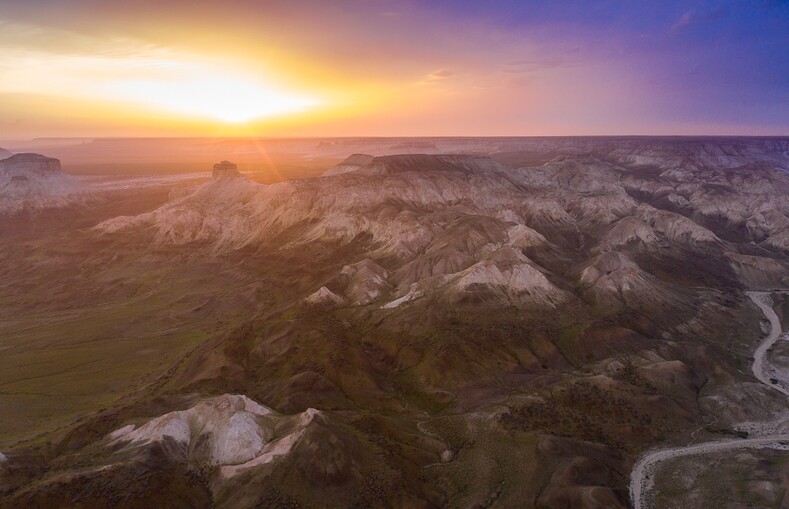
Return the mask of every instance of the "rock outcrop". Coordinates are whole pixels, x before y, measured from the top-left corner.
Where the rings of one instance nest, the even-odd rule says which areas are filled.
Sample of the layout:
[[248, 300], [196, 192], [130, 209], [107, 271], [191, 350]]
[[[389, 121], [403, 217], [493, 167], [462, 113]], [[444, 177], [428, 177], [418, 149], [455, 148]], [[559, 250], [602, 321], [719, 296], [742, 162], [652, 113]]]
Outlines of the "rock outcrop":
[[305, 303], [310, 305], [324, 307], [333, 307], [343, 305], [346, 301], [341, 297], [334, 293], [325, 286], [323, 286], [305, 299]]
[[166, 442], [171, 444], [169, 449], [177, 461], [182, 461], [194, 467], [218, 467], [218, 483], [250, 469], [262, 466], [288, 453], [301, 437], [305, 429], [320, 412], [311, 408], [297, 416], [282, 416], [244, 396], [227, 394], [202, 401], [187, 410], [172, 412], [153, 419], [138, 427], [132, 424], [114, 431], [108, 435], [109, 445], [121, 444], [125, 450]]
[[[269, 505], [266, 498], [272, 490], [265, 488], [300, 490], [305, 486], [321, 486], [316, 492], [308, 492], [305, 497], [318, 506], [320, 497], [334, 494], [349, 500], [359, 491], [366, 479], [360, 473], [371, 470], [383, 471], [379, 460], [369, 453], [370, 444], [363, 443], [327, 413], [311, 408], [292, 415], [283, 415], [243, 395], [225, 394], [195, 401], [189, 408], [166, 413], [138, 424], [128, 424], [87, 445], [91, 458], [89, 465], [73, 470], [52, 469], [15, 493], [14, 506], [62, 506], [59, 496], [66, 496], [70, 506], [152, 506], [154, 501], [170, 501], [167, 506], [252, 508]], [[72, 500], [71, 494], [79, 492], [81, 501]]]
[[233, 178], [240, 177], [241, 175], [238, 170], [236, 164], [229, 161], [224, 160], [219, 163], [213, 165], [212, 178], [214, 179], [229, 178]]
[[605, 304], [628, 303], [629, 299], [640, 296], [653, 298], [659, 302], [666, 292], [658, 280], [643, 270], [627, 256], [621, 252], [611, 251], [596, 257], [580, 272], [580, 283], [585, 287], [587, 292], [592, 294], [597, 301]]
[[250, 206], [250, 202], [264, 186], [253, 182], [241, 175], [233, 167], [226, 170], [220, 170], [216, 177], [186, 194], [177, 196], [171, 201], [152, 212], [133, 217], [120, 216], [104, 222], [97, 227], [102, 231], [113, 232], [123, 231], [147, 223], [156, 223], [162, 227], [158, 229], [156, 242], [164, 244], [183, 244], [193, 242], [219, 241], [216, 249], [227, 249], [225, 242], [234, 245], [246, 244], [250, 241], [242, 241], [237, 237], [243, 230], [247, 230], [248, 217], [236, 217], [233, 224], [227, 223], [225, 216], [239, 210]]
[[511, 303], [538, 305], [543, 304], [551, 305], [566, 299], [567, 295], [548, 280], [542, 269], [516, 249], [505, 248], [488, 259], [479, 262], [459, 273], [446, 290], [452, 300], [493, 300], [505, 305]]
[[0, 161], [0, 213], [11, 214], [25, 212], [35, 213], [47, 209], [67, 207], [85, 202], [88, 189], [78, 180], [62, 171], [59, 160], [41, 155], [29, 153], [19, 153], [11, 156]]

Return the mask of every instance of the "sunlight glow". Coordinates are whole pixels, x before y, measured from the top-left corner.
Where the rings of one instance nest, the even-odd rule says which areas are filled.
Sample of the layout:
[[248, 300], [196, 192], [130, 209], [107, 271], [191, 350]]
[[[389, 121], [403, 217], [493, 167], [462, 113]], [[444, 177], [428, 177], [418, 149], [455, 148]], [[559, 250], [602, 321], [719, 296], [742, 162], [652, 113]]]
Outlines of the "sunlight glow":
[[[93, 107], [90, 114], [96, 118], [102, 111], [116, 119], [119, 113], [127, 117], [153, 115], [153, 122], [175, 121], [200, 125], [213, 125], [218, 120], [241, 128], [254, 121], [312, 113], [327, 103], [325, 95], [317, 98], [314, 91], [307, 91], [294, 83], [294, 78], [280, 67], [278, 75], [258, 61], [255, 65], [145, 44], [140, 41], [121, 39], [109, 41], [107, 48], [101, 49], [100, 41], [68, 33], [59, 35], [68, 48], [60, 53], [44, 45], [26, 48], [8, 47], [0, 35], [0, 94], [14, 94], [19, 97], [46, 97], [67, 103], [74, 99], [83, 109]], [[0, 17], [0, 26], [24, 39], [39, 40], [46, 39], [47, 32], [40, 28], [3, 23]]]
[[214, 118], [229, 123], [246, 122], [255, 119], [302, 112], [320, 103], [316, 100], [297, 96], [263, 87], [253, 82], [231, 77], [217, 77], [172, 81], [126, 81], [113, 84], [111, 88], [117, 98], [146, 104], [164, 110], [194, 116]]

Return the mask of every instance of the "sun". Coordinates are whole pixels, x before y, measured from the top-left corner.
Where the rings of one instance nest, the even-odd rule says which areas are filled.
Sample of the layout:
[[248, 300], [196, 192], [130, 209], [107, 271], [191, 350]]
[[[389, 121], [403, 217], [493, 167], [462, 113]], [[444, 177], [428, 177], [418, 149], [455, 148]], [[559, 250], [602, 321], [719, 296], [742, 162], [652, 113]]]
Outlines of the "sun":
[[271, 88], [251, 80], [234, 77], [217, 76], [219, 77], [199, 77], [169, 81], [138, 80], [115, 83], [114, 91], [119, 98], [144, 104], [159, 110], [190, 116], [208, 118], [228, 123], [243, 123], [253, 120], [303, 112], [319, 104], [318, 100], [300, 96]]

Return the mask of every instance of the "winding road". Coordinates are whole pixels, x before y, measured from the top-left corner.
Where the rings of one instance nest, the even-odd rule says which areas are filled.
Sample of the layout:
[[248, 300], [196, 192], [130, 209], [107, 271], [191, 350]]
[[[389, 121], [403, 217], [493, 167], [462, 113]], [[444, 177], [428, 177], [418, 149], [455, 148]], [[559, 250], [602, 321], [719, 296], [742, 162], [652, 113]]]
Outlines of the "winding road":
[[[643, 509], [651, 506], [645, 498], [653, 486], [656, 467], [660, 462], [674, 458], [747, 448], [754, 449], [766, 449], [789, 450], [789, 433], [748, 438], [714, 441], [682, 447], [668, 448], [651, 451], [642, 456], [634, 465], [629, 486], [630, 496], [634, 509]], [[768, 292], [745, 292], [762, 311], [770, 324], [770, 331], [755, 351], [752, 370], [757, 379], [766, 385], [789, 396], [789, 381], [782, 377], [765, 359], [766, 354], [782, 333], [780, 321], [772, 306], [772, 300]]]

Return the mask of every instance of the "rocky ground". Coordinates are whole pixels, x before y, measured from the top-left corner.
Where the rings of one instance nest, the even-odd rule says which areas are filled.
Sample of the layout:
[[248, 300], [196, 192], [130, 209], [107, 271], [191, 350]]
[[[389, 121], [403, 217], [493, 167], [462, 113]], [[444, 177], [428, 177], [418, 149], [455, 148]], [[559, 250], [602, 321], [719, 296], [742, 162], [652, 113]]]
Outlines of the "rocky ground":
[[313, 147], [317, 153], [359, 151], [317, 178], [260, 184], [235, 171], [220, 171], [204, 184], [163, 194], [152, 190], [115, 190], [79, 207], [79, 220], [11, 230], [0, 243], [6, 262], [0, 270], [0, 363], [0, 404], [11, 409], [0, 417], [0, 505], [142, 506], [148, 504], [179, 506], [493, 507], [626, 507], [629, 469], [642, 451], [658, 444], [737, 435], [736, 425], [772, 403], [750, 372], [750, 358], [760, 339], [760, 313], [743, 291], [787, 287], [789, 224], [788, 139], [607, 139], [449, 140], [436, 139], [427, 152], [464, 150], [472, 154], [364, 155], [367, 144], [351, 140]]

